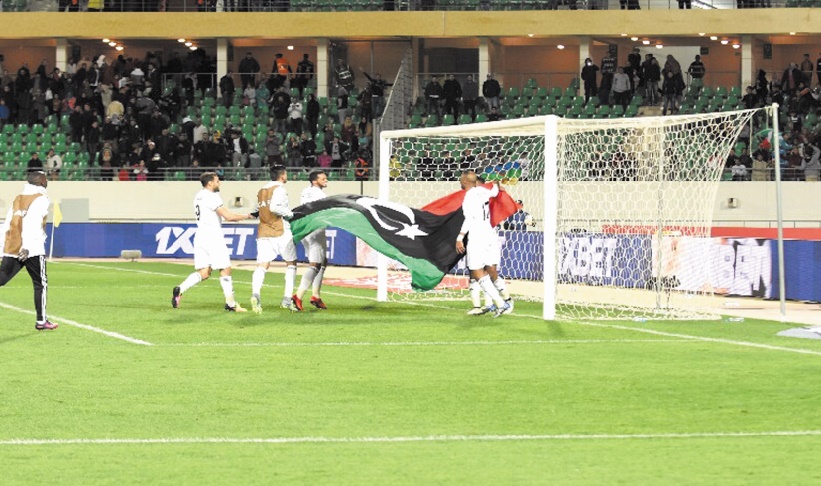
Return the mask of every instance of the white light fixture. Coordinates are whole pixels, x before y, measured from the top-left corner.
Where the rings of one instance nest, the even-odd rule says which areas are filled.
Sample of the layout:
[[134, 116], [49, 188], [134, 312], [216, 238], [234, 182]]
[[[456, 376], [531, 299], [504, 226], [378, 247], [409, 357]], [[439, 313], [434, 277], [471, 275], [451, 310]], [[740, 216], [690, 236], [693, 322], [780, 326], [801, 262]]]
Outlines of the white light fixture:
[[698, 33], [699, 36], [704, 36], [707, 34], [705, 33]]
[[190, 41], [188, 41], [183, 44], [187, 47], [190, 47], [194, 44]]
[[622, 37], [627, 37], [627, 34], [626, 33], [622, 33], [621, 36]]
[[735, 43], [732, 45], [733, 49], [739, 49], [741, 47], [740, 44], [736, 43]]
[[718, 40], [718, 37], [716, 36], [712, 36], [711, 35], [710, 40], [714, 41]]
[[648, 40], [643, 40], [642, 43], [644, 45], [650, 45], [650, 41]]
[[663, 44], [657, 44], [654, 46], [658, 49], [663, 49]]
[[561, 44], [558, 44], [557, 47], [557, 49], [561, 50], [565, 49], [565, 46]]
[[722, 45], [726, 45], [729, 44], [729, 40], [725, 39], [722, 39], [721, 42]]
[[294, 46], [292, 45], [288, 45], [287, 48], [287, 50], [291, 50], [290, 51], [294, 50]]
[[117, 42], [111, 41], [107, 44], [109, 44], [109, 46], [114, 47], [118, 44], [115, 43]]
[[193, 45], [188, 48], [192, 51], [196, 51], [197, 49], [197, 47]]
[[106, 38], [102, 39], [102, 42], [105, 43], [109, 43], [110, 41], [110, 39]]
[[534, 36], [534, 34], [530, 33], [526, 35], [530, 38], [533, 38]]
[[788, 34], [792, 36], [796, 35], [796, 32], [791, 32]]
[[639, 38], [635, 36], [633, 36], [632, 38], [631, 36], [631, 41], [635, 42], [639, 40]]
[[118, 51], [123, 51], [124, 49], [125, 48], [121, 45], [119, 45], [114, 48]]
[[186, 42], [186, 39], [182, 38], [179, 38], [178, 41], [179, 43], [183, 43]]

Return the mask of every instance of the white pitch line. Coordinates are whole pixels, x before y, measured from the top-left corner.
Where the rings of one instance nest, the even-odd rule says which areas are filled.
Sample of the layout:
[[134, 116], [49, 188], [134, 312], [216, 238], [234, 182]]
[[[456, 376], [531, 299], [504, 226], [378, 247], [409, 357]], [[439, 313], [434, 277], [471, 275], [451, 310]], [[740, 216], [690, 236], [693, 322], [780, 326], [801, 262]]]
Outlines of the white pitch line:
[[653, 343], [697, 343], [699, 340], [683, 339], [624, 339], [618, 340], [593, 339], [589, 340], [518, 340], [496, 341], [419, 341], [397, 342], [253, 342], [219, 343], [202, 342], [198, 343], [170, 343], [156, 345], [162, 347], [358, 347], [379, 346], [394, 347], [409, 346], [477, 346], [517, 345], [562, 344], [590, 344]]
[[621, 434], [527, 434], [505, 435], [438, 435], [416, 436], [374, 437], [283, 437], [259, 438], [198, 437], [188, 438], [118, 438], [30, 439], [14, 439], [0, 440], [0, 446], [74, 445], [101, 445], [122, 444], [126, 445], [163, 444], [289, 444], [312, 443], [402, 443], [425, 442], [503, 442], [526, 441], [551, 441], [620, 440], [727, 438], [786, 437], [804, 437], [821, 436], [821, 430], [793, 431], [729, 432], [677, 433]]
[[[64, 324], [81, 329], [105, 335], [113, 338], [122, 340], [134, 344], [149, 346], [153, 346], [153, 344], [149, 342], [124, 335], [116, 332], [110, 331], [64, 318], [55, 316], [50, 316], [51, 319], [59, 324]], [[33, 315], [37, 314], [33, 311], [21, 308], [0, 302], [0, 307], [26, 314]]]
[[[808, 355], [821, 356], [821, 351], [798, 348], [786, 347], [743, 341], [667, 332], [621, 325], [597, 323], [581, 321], [563, 321], [572, 324], [638, 332], [674, 338], [688, 339], [701, 341], [762, 349], [773, 351], [780, 351]], [[172, 276], [179, 277], [178, 275], [138, 270], [70, 262], [70, 264], [105, 269], [141, 273], [162, 276]], [[406, 302], [404, 304], [435, 308], [453, 310], [453, 308], [434, 304], [417, 302]], [[539, 320], [543, 320], [541, 316], [516, 313], [505, 318], [525, 318]], [[330, 295], [337, 295], [349, 298], [374, 301], [374, 298], [329, 292], [324, 292]]]
[[821, 356], [821, 351], [798, 348], [785, 347], [745, 341], [740, 341], [721, 338], [715, 338], [702, 336], [698, 336], [647, 329], [611, 324], [594, 323], [592, 322], [578, 321], [577, 324], [586, 326], [622, 330], [632, 331], [674, 338], [691, 339], [700, 341], [726, 344], [763, 349], [774, 351], [781, 351], [802, 354]]

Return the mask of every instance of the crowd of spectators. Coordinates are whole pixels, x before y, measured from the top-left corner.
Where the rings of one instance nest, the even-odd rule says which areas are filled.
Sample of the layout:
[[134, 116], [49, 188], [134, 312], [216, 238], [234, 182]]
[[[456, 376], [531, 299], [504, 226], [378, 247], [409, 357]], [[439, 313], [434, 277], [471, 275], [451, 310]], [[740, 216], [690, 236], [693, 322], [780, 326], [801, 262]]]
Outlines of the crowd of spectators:
[[[346, 168], [362, 158], [370, 163], [372, 103], [376, 97], [368, 88], [358, 94], [361, 104], [347, 96], [339, 100], [339, 106], [321, 106], [314, 92], [307, 89], [314, 74], [313, 64], [306, 53], [294, 73], [283, 54], [276, 55], [271, 75], [261, 74], [259, 64], [249, 53], [241, 63], [236, 87], [232, 71], [214, 84], [214, 62], [201, 51], [195, 51], [184, 59], [175, 55], [164, 64], [156, 54], [148, 53], [144, 59], [119, 57], [113, 61], [100, 54], [92, 59], [71, 61], [65, 72], [49, 66], [44, 59], [33, 72], [25, 62], [13, 77], [3, 68], [0, 124], [58, 124], [68, 136], [66, 142], [86, 154], [93, 177], [103, 180], [163, 180], [180, 171], [196, 181], [201, 171], [208, 169], [229, 176], [247, 179], [266, 176], [265, 166], [282, 163], [292, 168]], [[241, 127], [236, 119], [214, 123], [223, 107], [227, 109], [250, 107], [252, 113]], [[65, 160], [55, 161], [49, 171], [53, 178], [58, 176]], [[369, 85], [383, 89], [390, 85], [376, 74]], [[25, 153], [46, 151], [55, 147], [26, 147]], [[200, 102], [218, 92], [221, 98], [211, 98], [213, 104]], [[25, 164], [21, 153], [17, 163]]]

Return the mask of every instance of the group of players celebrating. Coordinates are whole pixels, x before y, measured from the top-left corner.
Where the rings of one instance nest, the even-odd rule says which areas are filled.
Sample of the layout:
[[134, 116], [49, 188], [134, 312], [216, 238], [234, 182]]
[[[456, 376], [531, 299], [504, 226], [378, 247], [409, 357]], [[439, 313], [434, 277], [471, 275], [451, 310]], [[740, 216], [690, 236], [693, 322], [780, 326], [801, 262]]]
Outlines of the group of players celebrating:
[[[278, 165], [271, 167], [271, 180], [257, 192], [257, 210], [248, 214], [237, 214], [226, 209], [219, 194], [221, 182], [216, 172], [206, 172], [199, 178], [203, 188], [195, 196], [193, 206], [197, 227], [194, 243], [194, 271], [178, 286], [173, 288], [171, 305], [178, 309], [183, 293], [210, 277], [213, 269], [220, 270], [220, 282], [225, 298], [225, 311], [248, 312], [235, 300], [231, 272], [230, 254], [224, 238], [221, 222], [258, 219], [257, 265], [252, 278], [251, 309], [258, 314], [262, 313], [262, 286], [271, 262], [280, 256], [286, 262], [285, 283], [281, 307], [295, 312], [303, 311], [303, 296], [311, 288], [310, 304], [320, 309], [327, 308], [320, 295], [323, 276], [327, 265], [327, 242], [324, 228], [314, 231], [302, 240], [309, 263], [298, 289], [294, 292], [297, 253], [288, 221], [292, 216], [285, 187], [288, 177], [286, 167]], [[513, 302], [496, 270], [500, 262], [501, 250], [496, 233], [490, 221], [489, 201], [502, 190], [497, 182], [486, 186], [474, 171], [465, 171], [460, 178], [461, 188], [466, 191], [462, 207], [465, 218], [455, 244], [455, 250], [460, 254], [466, 253], [473, 307], [467, 314], [478, 315], [493, 313], [494, 317], [513, 312]], [[3, 256], [0, 266], [0, 288], [4, 285], [25, 267], [33, 281], [37, 331], [57, 329], [46, 317], [47, 283], [45, 249], [45, 224], [50, 202], [46, 192], [48, 181], [44, 172], [30, 172], [22, 193], [15, 200], [0, 228]], [[301, 205], [326, 197], [327, 173], [318, 169], [309, 175], [310, 185], [301, 193]], [[485, 293], [485, 306], [481, 302], [481, 292]], [[469, 233], [467, 248], [464, 241]]]
[[[272, 261], [281, 256], [286, 263], [284, 295], [280, 307], [296, 312], [303, 310], [303, 298], [309, 287], [313, 289], [310, 304], [320, 309], [327, 308], [320, 295], [322, 280], [327, 263], [325, 229], [316, 230], [302, 240], [310, 264], [294, 294], [297, 253], [288, 221], [293, 215], [288, 204], [288, 196], [285, 188], [288, 178], [286, 167], [279, 165], [271, 167], [271, 181], [258, 191], [256, 211], [245, 215], [234, 213], [225, 208], [219, 194], [221, 181], [215, 172], [205, 172], [200, 179], [203, 189], [195, 196], [193, 204], [197, 225], [197, 231], [194, 238], [194, 271], [178, 286], [172, 290], [172, 307], [178, 308], [183, 294], [198, 283], [210, 277], [213, 268], [220, 270], [220, 282], [225, 298], [225, 311], [242, 312], [248, 311], [235, 301], [231, 273], [230, 253], [225, 243], [220, 220], [240, 221], [258, 218], [257, 253], [257, 266], [252, 277], [251, 309], [259, 315], [263, 309], [261, 296], [265, 275]], [[305, 204], [326, 197], [324, 190], [327, 185], [327, 174], [322, 171], [314, 171], [309, 175], [310, 186], [302, 192], [301, 203]]]
[[[230, 256], [222, 231], [221, 221], [237, 221], [259, 219], [257, 241], [257, 266], [252, 277], [251, 309], [258, 314], [262, 313], [262, 289], [266, 273], [276, 257], [281, 257], [286, 264], [284, 292], [280, 307], [296, 312], [303, 310], [303, 298], [308, 289], [312, 289], [310, 304], [320, 309], [327, 308], [320, 295], [323, 276], [327, 265], [325, 229], [315, 230], [302, 240], [310, 266], [303, 275], [299, 288], [294, 293], [297, 253], [288, 221], [293, 217], [285, 187], [288, 177], [286, 167], [279, 165], [271, 167], [271, 180], [258, 191], [256, 211], [245, 215], [234, 213], [225, 208], [219, 194], [221, 181], [215, 172], [205, 172], [201, 177], [202, 190], [195, 196], [193, 205], [197, 223], [197, 230], [194, 240], [194, 271], [178, 286], [173, 289], [171, 304], [178, 309], [183, 293], [210, 277], [213, 268], [220, 270], [220, 282], [225, 298], [225, 310], [233, 312], [247, 312], [234, 298]], [[506, 289], [505, 282], [497, 273], [501, 250], [495, 230], [490, 221], [489, 200], [499, 194], [500, 184], [485, 185], [474, 171], [465, 171], [460, 178], [460, 186], [466, 193], [462, 206], [465, 219], [455, 243], [455, 250], [460, 254], [466, 254], [467, 266], [470, 272], [470, 288], [473, 307], [467, 314], [480, 316], [491, 312], [495, 317], [512, 312], [514, 303]], [[309, 176], [310, 185], [301, 193], [301, 205], [326, 197], [327, 175], [324, 171], [314, 171]], [[485, 306], [481, 301], [481, 292], [485, 293]], [[469, 233], [467, 248], [463, 240]]]

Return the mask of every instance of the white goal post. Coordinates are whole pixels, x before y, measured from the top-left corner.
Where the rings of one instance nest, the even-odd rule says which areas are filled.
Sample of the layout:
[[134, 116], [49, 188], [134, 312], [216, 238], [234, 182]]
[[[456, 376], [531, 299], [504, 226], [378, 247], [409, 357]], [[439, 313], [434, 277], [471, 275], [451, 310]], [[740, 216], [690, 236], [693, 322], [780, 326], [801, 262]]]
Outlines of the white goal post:
[[[607, 119], [574, 119], [545, 116], [495, 122], [381, 132], [379, 148], [379, 198], [418, 207], [459, 189], [458, 177], [466, 168], [501, 182], [515, 200], [520, 200], [529, 217], [510, 220], [498, 228], [504, 251], [499, 272], [507, 280], [516, 299], [543, 300], [543, 317], [598, 318], [654, 317], [681, 318], [703, 316], [705, 301], [722, 282], [722, 276], [710, 273], [710, 258], [717, 258], [709, 243], [713, 205], [724, 165], [744, 125], [749, 123], [756, 110], [675, 116]], [[411, 292], [402, 266], [382, 258], [378, 259], [378, 300], [439, 299], [466, 299], [466, 270], [458, 265], [434, 292]]]

